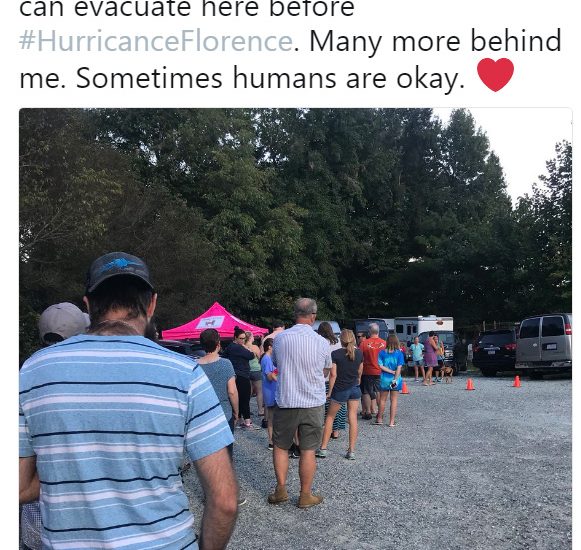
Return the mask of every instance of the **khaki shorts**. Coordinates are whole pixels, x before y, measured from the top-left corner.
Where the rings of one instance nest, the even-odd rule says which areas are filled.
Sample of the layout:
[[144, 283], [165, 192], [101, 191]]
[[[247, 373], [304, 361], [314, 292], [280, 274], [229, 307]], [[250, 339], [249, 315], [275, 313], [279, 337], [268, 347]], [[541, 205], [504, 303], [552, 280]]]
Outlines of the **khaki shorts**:
[[293, 442], [294, 433], [298, 430], [299, 442], [299, 446], [301, 450], [315, 450], [320, 446], [322, 435], [324, 419], [324, 405], [311, 408], [283, 408], [275, 407], [273, 417], [273, 444], [279, 448], [286, 450], [290, 448]]

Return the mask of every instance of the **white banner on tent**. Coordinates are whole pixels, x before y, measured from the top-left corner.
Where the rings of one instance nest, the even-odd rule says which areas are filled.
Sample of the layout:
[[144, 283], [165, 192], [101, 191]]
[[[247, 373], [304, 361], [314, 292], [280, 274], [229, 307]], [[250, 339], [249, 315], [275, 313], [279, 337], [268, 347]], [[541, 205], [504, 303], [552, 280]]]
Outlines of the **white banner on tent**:
[[216, 329], [221, 327], [224, 321], [225, 316], [212, 316], [206, 317], [201, 319], [197, 324], [196, 329], [216, 328]]

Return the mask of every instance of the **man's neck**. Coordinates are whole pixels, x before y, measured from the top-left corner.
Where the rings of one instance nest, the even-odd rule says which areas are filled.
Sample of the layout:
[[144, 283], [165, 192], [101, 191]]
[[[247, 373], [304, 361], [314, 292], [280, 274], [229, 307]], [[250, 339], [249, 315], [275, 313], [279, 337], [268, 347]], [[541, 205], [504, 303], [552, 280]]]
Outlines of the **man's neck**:
[[115, 312], [109, 315], [95, 326], [91, 326], [89, 334], [104, 336], [143, 336], [145, 332], [145, 328], [147, 323], [146, 319], [141, 317], [128, 319], [126, 315], [124, 315], [119, 312]]
[[300, 318], [302, 319], [297, 319], [296, 322], [297, 325], [307, 325], [312, 326], [314, 322], [309, 319], [304, 319]]

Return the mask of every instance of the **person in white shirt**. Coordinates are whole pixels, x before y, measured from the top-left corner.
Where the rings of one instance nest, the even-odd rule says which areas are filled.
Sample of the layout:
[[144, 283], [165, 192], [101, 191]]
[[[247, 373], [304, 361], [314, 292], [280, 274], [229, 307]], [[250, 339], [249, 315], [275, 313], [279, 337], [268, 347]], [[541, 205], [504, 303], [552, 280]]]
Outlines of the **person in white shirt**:
[[288, 494], [286, 486], [289, 461], [288, 450], [292, 444], [295, 433], [298, 429], [300, 450], [299, 471], [301, 489], [298, 507], [306, 508], [320, 504], [323, 500], [322, 496], [312, 494], [312, 484], [316, 468], [315, 452], [321, 441], [326, 396], [324, 370], [331, 368], [331, 356], [329, 343], [312, 329], [317, 313], [317, 306], [314, 300], [302, 297], [296, 302], [294, 312], [296, 324], [278, 335], [274, 340], [272, 360], [278, 371], [278, 384], [276, 394], [276, 407], [273, 414], [273, 459], [277, 485], [275, 490], [268, 498], [269, 503], [276, 504], [288, 501]]

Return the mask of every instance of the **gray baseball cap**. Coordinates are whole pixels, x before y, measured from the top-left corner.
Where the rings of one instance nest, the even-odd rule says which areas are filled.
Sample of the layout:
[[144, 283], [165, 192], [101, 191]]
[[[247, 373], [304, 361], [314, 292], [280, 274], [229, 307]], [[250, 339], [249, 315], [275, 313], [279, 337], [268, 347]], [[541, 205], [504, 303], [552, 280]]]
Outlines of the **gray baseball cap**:
[[49, 333], [56, 334], [66, 339], [72, 336], [86, 332], [89, 325], [86, 315], [75, 305], [71, 303], [66, 302], [52, 305], [45, 309], [39, 318], [38, 327], [41, 341], [46, 344], [50, 342], [44, 339]]

